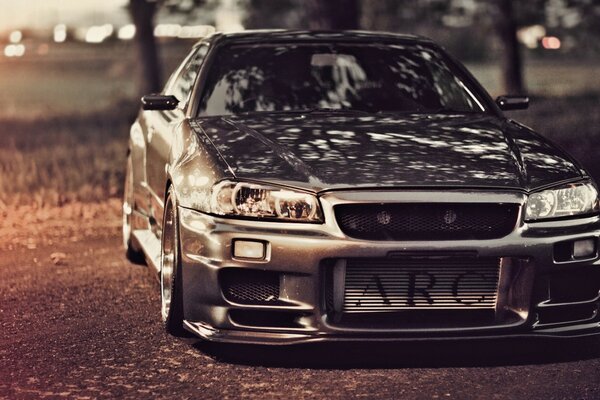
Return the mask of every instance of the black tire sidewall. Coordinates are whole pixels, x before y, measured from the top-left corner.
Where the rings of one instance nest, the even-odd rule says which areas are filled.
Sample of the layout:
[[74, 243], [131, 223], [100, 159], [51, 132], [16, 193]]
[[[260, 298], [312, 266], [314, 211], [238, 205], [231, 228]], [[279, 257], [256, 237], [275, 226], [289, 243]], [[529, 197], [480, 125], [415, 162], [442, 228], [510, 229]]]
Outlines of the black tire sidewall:
[[[167, 205], [170, 201], [173, 214], [173, 228], [174, 236], [173, 240], [175, 248], [175, 259], [173, 269], [173, 276], [171, 284], [171, 304], [164, 323], [166, 331], [170, 334], [178, 336], [184, 333], [183, 326], [183, 304], [181, 270], [179, 231], [179, 216], [177, 210], [177, 204], [174, 192], [171, 186], [168, 192], [165, 204], [165, 211], [163, 217], [163, 226], [166, 220]], [[161, 255], [163, 251], [163, 241], [161, 238]]]
[[[127, 184], [133, 185], [133, 163], [131, 154], [128, 154], [126, 162], [126, 167], [123, 198], [123, 202], [131, 200], [130, 204], [129, 204], [132, 210], [132, 214], [129, 220], [129, 237], [123, 239], [125, 246], [125, 255], [128, 260], [136, 264], [145, 264], [145, 257], [142, 250], [136, 247], [132, 238], [133, 228], [133, 213], [135, 210], [135, 203], [134, 199], [127, 199]], [[125, 212], [123, 208], [123, 213]]]

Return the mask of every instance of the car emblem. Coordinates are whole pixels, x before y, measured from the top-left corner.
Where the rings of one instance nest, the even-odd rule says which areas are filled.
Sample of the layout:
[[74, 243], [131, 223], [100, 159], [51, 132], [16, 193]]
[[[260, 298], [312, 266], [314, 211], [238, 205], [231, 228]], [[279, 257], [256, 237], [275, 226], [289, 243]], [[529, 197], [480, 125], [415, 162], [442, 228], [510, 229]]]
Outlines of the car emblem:
[[377, 221], [382, 225], [388, 225], [391, 221], [391, 215], [389, 212], [385, 211], [382, 211], [377, 214]]
[[449, 225], [454, 223], [457, 219], [457, 215], [455, 211], [451, 210], [446, 210], [443, 217], [445, 223]]

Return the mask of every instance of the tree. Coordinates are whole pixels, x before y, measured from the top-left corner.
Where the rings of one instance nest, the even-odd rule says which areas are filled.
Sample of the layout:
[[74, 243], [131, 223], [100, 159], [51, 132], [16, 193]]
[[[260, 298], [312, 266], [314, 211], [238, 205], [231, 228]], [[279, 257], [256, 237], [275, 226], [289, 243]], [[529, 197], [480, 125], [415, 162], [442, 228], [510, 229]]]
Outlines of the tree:
[[571, 52], [580, 56], [589, 56], [596, 57], [600, 52], [600, 42], [597, 40], [600, 35], [600, 0], [563, 0], [561, 1], [549, 1], [546, 3], [547, 27], [553, 32], [565, 38], [572, 43], [577, 43], [577, 46], [569, 48]]
[[306, 0], [302, 3], [306, 6], [308, 21], [308, 28], [316, 30], [351, 30], [360, 28], [360, 0]]
[[504, 89], [507, 93], [516, 94], [522, 94], [525, 90], [523, 76], [522, 57], [521, 59], [520, 46], [517, 37], [517, 25], [513, 5], [513, 0], [496, 0], [498, 13], [497, 12], [496, 26], [498, 37], [500, 41], [502, 49], [501, 65]]
[[244, 18], [243, 23], [246, 28], [251, 29], [262, 29], [266, 28], [287, 29], [295, 29], [302, 28], [303, 21], [307, 21], [300, 0], [280, 0], [276, 1], [270, 0], [245, 0], [241, 3], [244, 9]]
[[194, 15], [193, 10], [198, 10], [200, 6], [207, 5], [214, 6], [217, 0], [129, 0], [128, 10], [136, 29], [135, 41], [137, 50], [138, 61], [138, 93], [140, 96], [146, 94], [159, 92], [162, 87], [161, 71], [158, 47], [154, 35], [154, 20], [159, 9], [163, 8], [170, 13], [181, 13], [193, 19]]
[[244, 0], [240, 3], [245, 9], [245, 16], [244, 25], [251, 29], [277, 28], [298, 29], [329, 30], [360, 29], [361, 0]]
[[[523, 2], [508, 0], [473, 0], [469, 1], [455, 0], [243, 0], [227, 0], [232, 4], [236, 3], [246, 9], [245, 25], [250, 28], [283, 28], [331, 30], [357, 29], [361, 28], [422, 33], [433, 32], [457, 43], [457, 48], [465, 54], [487, 54], [484, 49], [487, 36], [480, 33], [493, 28], [500, 44], [499, 61], [501, 66], [504, 89], [507, 93], [522, 93], [526, 90], [523, 75], [523, 62], [519, 43], [517, 39], [517, 30], [523, 26], [544, 22], [547, 0], [530, 0]], [[170, 12], [193, 16], [195, 12], [224, 3], [225, 0], [130, 0], [130, 10], [138, 31], [137, 40], [142, 70], [142, 92], [155, 91], [160, 88], [160, 71], [158, 65], [158, 54], [152, 32], [154, 15], [159, 6]], [[588, 6], [590, 16], [597, 14], [597, 0], [562, 0], [567, 6], [578, 7]], [[482, 40], [472, 40], [473, 29], [477, 31]], [[590, 26], [599, 25], [596, 18], [586, 20]], [[445, 26], [442, 34], [440, 26]]]
[[138, 77], [138, 90], [140, 95], [159, 92], [161, 88], [161, 74], [158, 51], [154, 34], [154, 19], [158, 4], [155, 0], [130, 0], [128, 9], [136, 29], [135, 41], [137, 49], [138, 63], [139, 68]]
[[[363, 23], [365, 27], [371, 29], [383, 26], [388, 30], [396, 30], [400, 27], [414, 33], [424, 32], [445, 36], [446, 41], [445, 45], [454, 44], [452, 50], [464, 56], [474, 49], [483, 55], [490, 52], [481, 50], [485, 47], [490, 47], [490, 43], [486, 43], [488, 35], [482, 34], [491, 28], [496, 34], [501, 50], [498, 55], [502, 73], [502, 79], [505, 92], [518, 94], [525, 92], [520, 45], [517, 39], [517, 28], [528, 24], [537, 23], [543, 18], [543, 0], [528, 0], [528, 2], [515, 2], [511, 0], [480, 0], [468, 1], [446, 0], [405, 0], [401, 1], [387, 0], [363, 0]], [[473, 40], [473, 36], [480, 36], [480, 40]], [[444, 26], [443, 31], [438, 28]]]

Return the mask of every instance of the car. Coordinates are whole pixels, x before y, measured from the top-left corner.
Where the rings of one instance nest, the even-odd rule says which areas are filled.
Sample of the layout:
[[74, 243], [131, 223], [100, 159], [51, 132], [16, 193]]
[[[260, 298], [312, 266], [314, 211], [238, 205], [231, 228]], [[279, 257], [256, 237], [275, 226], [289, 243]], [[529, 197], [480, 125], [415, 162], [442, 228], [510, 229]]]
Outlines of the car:
[[123, 242], [129, 259], [146, 261], [160, 281], [161, 313], [166, 330], [173, 335], [192, 333], [207, 341], [279, 345], [321, 341], [392, 341], [530, 337], [560, 338], [599, 334], [600, 262], [598, 255], [600, 212], [597, 186], [582, 166], [564, 151], [533, 130], [507, 117], [502, 111], [527, 108], [529, 99], [522, 96], [503, 96], [494, 100], [464, 67], [431, 39], [407, 35], [356, 31], [328, 32], [270, 30], [211, 35], [197, 43], [160, 93], [146, 95], [130, 133], [123, 207]]

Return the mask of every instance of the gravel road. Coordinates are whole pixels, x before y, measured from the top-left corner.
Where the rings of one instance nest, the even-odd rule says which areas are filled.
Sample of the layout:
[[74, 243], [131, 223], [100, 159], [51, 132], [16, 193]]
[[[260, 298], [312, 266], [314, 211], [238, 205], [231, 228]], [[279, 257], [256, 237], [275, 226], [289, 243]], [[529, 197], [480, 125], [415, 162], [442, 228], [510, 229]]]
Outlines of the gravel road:
[[146, 267], [127, 262], [120, 247], [118, 205], [111, 203], [88, 213], [85, 204], [74, 211], [46, 211], [43, 218], [18, 218], [0, 223], [0, 397], [12, 399], [27, 398], [174, 398], [178, 399], [243, 398], [277, 399], [288, 398], [464, 399], [600, 399], [600, 340], [580, 340], [572, 342], [519, 342], [515, 341], [396, 345], [309, 345], [281, 348], [211, 345], [192, 338], [173, 338], [163, 332], [159, 316], [158, 285]]

